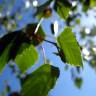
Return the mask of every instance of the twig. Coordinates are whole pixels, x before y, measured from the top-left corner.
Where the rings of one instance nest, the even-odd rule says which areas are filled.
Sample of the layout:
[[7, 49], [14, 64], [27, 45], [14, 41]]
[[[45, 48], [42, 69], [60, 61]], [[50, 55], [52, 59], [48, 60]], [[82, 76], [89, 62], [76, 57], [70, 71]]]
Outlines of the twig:
[[43, 52], [44, 64], [46, 64], [47, 63], [46, 58], [45, 50], [43, 46], [41, 44], [42, 54]]
[[37, 25], [37, 26], [34, 33], [35, 35], [37, 33], [39, 28], [41, 24], [44, 19], [43, 17], [42, 17]]
[[56, 46], [58, 45], [54, 42], [44, 39], [44, 41], [52, 44]]

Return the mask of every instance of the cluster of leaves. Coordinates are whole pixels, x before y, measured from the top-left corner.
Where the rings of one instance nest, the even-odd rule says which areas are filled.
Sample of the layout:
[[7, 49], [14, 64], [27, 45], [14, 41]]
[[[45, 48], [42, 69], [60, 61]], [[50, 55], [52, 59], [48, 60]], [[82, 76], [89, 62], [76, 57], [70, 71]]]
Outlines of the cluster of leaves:
[[[11, 32], [7, 34], [0, 38], [0, 73], [3, 70], [5, 65], [11, 60], [13, 60], [21, 71], [21, 74], [25, 74], [28, 69], [35, 64], [38, 59], [38, 54], [39, 54], [36, 49], [36, 47], [42, 43], [44, 42], [42, 41], [48, 42], [52, 44], [57, 47], [57, 51], [56, 55], [58, 55], [64, 63], [69, 64], [73, 66], [79, 67], [83, 67], [82, 58], [79, 45], [73, 32], [72, 31], [71, 27], [66, 26], [59, 36], [56, 37], [56, 41], [54, 42], [49, 41], [45, 38], [47, 34], [46, 35], [41, 26], [40, 25], [36, 34], [35, 31], [38, 25], [38, 23], [33, 23], [35, 24], [31, 24], [25, 25], [27, 26], [22, 29], [17, 31]], [[56, 81], [59, 76], [59, 69], [49, 64], [43, 64], [43, 65], [33, 72], [25, 77], [25, 78], [20, 77], [22, 85], [22, 87], [20, 95], [25, 96], [31, 96], [35, 94], [38, 96], [47, 96], [50, 89], [52, 89], [55, 84]], [[73, 6], [72, 7], [72, 2], [67, 0], [58, 0], [52, 1], [54, 0], [48, 0], [48, 1], [43, 4], [44, 5], [37, 6], [37, 10], [35, 14], [33, 15], [37, 18], [47, 18], [51, 16], [52, 15], [52, 11], [55, 10], [60, 17], [65, 20], [67, 25], [70, 25], [70, 21], [72, 21], [75, 16], [76, 18], [77, 14], [74, 14], [70, 16], [68, 12], [73, 11], [77, 8]], [[81, 78], [77, 78], [75, 79], [77, 87], [81, 87], [80, 86], [82, 82]], [[54, 5], [52, 9], [49, 4], [53, 3], [54, 1]], [[87, 4], [82, 1], [84, 5], [85, 4], [86, 5]], [[53, 30], [52, 30], [53, 36], [54, 34]], [[80, 83], [77, 82], [79, 81]], [[84, 0], [86, 1], [88, 0]], [[81, 3], [81, 0], [80, 1]]]

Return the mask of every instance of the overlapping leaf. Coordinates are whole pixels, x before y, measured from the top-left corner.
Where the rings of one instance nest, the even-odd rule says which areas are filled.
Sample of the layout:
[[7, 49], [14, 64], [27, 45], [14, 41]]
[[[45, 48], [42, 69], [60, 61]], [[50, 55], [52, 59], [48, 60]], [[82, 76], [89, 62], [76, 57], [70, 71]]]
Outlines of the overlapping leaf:
[[0, 39], [0, 71], [2, 71], [2, 70], [5, 65], [10, 59], [14, 59], [17, 54], [17, 52], [19, 49], [22, 43], [25, 43], [23, 42], [29, 43], [26, 41], [28, 41], [24, 33], [20, 30], [21, 31], [11, 32], [10, 33], [5, 35], [1, 38]]
[[[47, 7], [49, 9], [51, 8], [49, 8], [48, 7], [52, 1], [53, 0], [49, 0], [47, 1], [43, 4], [37, 7], [37, 11], [34, 15], [38, 17], [39, 19], [43, 17], [46, 17], [44, 18], [49, 17], [51, 16], [51, 10], [50, 11], [45, 9], [47, 9]], [[47, 11], [48, 14], [46, 14]]]
[[12, 43], [10, 43], [5, 49], [0, 57], [0, 71], [1, 73], [4, 67], [8, 61], [9, 57], [9, 51], [12, 45]]
[[[57, 41], [59, 46], [62, 51], [64, 56], [65, 56], [65, 58], [64, 58], [66, 62], [72, 65], [77, 66], [83, 66], [82, 61], [82, 59], [80, 49], [76, 39], [73, 32], [72, 32], [71, 28], [67, 27], [66, 27], [64, 31], [58, 36]], [[63, 56], [61, 55], [60, 57], [62, 58]]]
[[50, 89], [52, 89], [55, 84], [56, 81], [59, 75], [59, 69], [48, 64], [46, 64], [40, 67], [35, 71], [33, 73], [26, 77], [27, 78], [23, 80], [22, 83], [22, 88], [21, 92], [22, 96], [48, 96], [48, 91], [49, 93]]
[[20, 68], [21, 72], [23, 72], [23, 73], [29, 68], [36, 62], [38, 58], [38, 54], [34, 46], [32, 45], [28, 46], [30, 47], [24, 49], [23, 52], [22, 52], [16, 56], [15, 61], [19, 68]]
[[65, 6], [60, 2], [59, 1], [57, 2], [56, 3], [54, 8], [58, 14], [62, 19], [66, 20], [69, 14], [70, 8]]

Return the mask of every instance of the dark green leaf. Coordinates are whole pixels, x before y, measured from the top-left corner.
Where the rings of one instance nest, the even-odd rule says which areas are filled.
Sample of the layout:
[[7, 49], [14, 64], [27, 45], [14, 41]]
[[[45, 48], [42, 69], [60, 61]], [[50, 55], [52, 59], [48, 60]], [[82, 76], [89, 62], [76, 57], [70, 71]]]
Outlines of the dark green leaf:
[[64, 54], [63, 50], [60, 49], [59, 54], [60, 57], [63, 62], [66, 62], [65, 54]]
[[24, 42], [29, 43], [25, 40], [25, 36], [26, 37], [24, 33], [20, 31], [15, 31], [17, 32], [14, 32], [7, 34], [1, 38], [0, 39], [0, 73], [2, 71], [5, 65], [10, 59], [14, 59], [16, 55], [18, 50], [19, 50], [20, 45]]
[[[21, 31], [18, 33], [17, 31], [18, 35], [17, 34], [16, 39], [14, 41], [12, 46], [10, 50], [10, 54], [9, 59], [15, 59], [15, 58], [18, 53], [18, 52], [22, 45], [26, 43], [26, 44], [30, 44], [31, 43], [29, 39], [30, 38], [27, 38], [25, 33]], [[14, 52], [14, 50], [15, 50], [15, 51]]]
[[45, 15], [44, 12], [46, 9], [47, 7], [48, 9], [48, 7], [52, 1], [53, 0], [48, 0], [48, 1], [41, 5], [37, 7], [37, 10], [35, 14], [33, 14], [39, 18], [45, 17], [47, 17], [43, 15]]
[[75, 24], [80, 24], [80, 19], [78, 17], [75, 22], [77, 23]]
[[[9, 44], [12, 43], [13, 40], [13, 43], [10, 49], [9, 55], [9, 59], [14, 59], [19, 49], [23, 42], [24, 43], [30, 43], [30, 40], [27, 38], [25, 33], [20, 30], [19, 31], [11, 32], [5, 35], [1, 38], [0, 39], [0, 55], [1, 57], [2, 53]], [[15, 50], [15, 51], [14, 52], [14, 50]]]
[[9, 52], [12, 45], [12, 43], [10, 43], [5, 49], [0, 57], [0, 71], [1, 73], [4, 67], [8, 61], [9, 57], [7, 56], [9, 56]]
[[17, 64], [21, 71], [22, 72], [24, 73], [27, 69], [31, 67], [37, 60], [38, 58], [38, 54], [36, 50], [33, 45], [28, 46], [30, 47], [24, 49], [22, 53], [21, 51], [21, 54], [18, 54], [15, 59], [16, 64]]
[[55, 7], [55, 9], [59, 16], [65, 20], [67, 19], [69, 14], [70, 8], [65, 6], [60, 2], [59, 1]]
[[71, 2], [68, 0], [59, 0], [61, 1], [57, 0], [57, 2], [61, 2], [65, 7], [71, 8], [72, 6]]
[[31, 45], [27, 43], [23, 43], [23, 45], [22, 43], [17, 53], [18, 54], [22, 54], [23, 51]]
[[48, 96], [48, 92], [52, 89], [55, 84], [56, 81], [59, 75], [59, 69], [48, 64], [44, 64], [46, 65], [43, 65], [40, 67], [35, 71], [31, 74], [26, 77], [23, 81], [22, 84], [22, 88], [21, 92], [22, 96], [36, 96], [34, 95], [39, 96]]
[[90, 0], [85, 0], [83, 3], [83, 11], [86, 12], [87, 12], [90, 7]]
[[75, 66], [83, 66], [82, 61], [82, 59], [79, 46], [73, 32], [72, 32], [71, 28], [67, 27], [66, 27], [64, 31], [59, 35], [57, 39], [58, 43], [59, 46], [65, 56], [65, 58], [67, 62], [68, 63]]
[[0, 56], [4, 50], [11, 42], [15, 37], [16, 39], [16, 35], [17, 36], [19, 32], [17, 33], [18, 32], [13, 32], [5, 35], [1, 38], [0, 39]]
[[76, 80], [74, 82], [77, 88], [81, 88], [82, 84], [83, 83], [82, 78], [78, 77], [74, 79]]

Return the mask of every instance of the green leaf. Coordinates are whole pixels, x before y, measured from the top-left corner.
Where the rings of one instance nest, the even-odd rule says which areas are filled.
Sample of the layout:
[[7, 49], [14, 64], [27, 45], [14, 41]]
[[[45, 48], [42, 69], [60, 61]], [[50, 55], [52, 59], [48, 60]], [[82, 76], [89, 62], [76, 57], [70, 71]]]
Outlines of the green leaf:
[[55, 9], [58, 14], [62, 19], [66, 20], [67, 19], [69, 14], [70, 8], [65, 6], [60, 2], [57, 2], [57, 6], [56, 4]]
[[75, 20], [76, 24], [80, 24], [80, 19], [78, 18]]
[[83, 81], [82, 78], [79, 77], [75, 78], [75, 79], [74, 83], [76, 87], [80, 89], [82, 86]]
[[90, 7], [91, 2], [89, 1], [91, 0], [86, 1], [86, 0], [83, 2], [83, 6], [82, 11], [87, 12]]
[[89, 29], [91, 32], [87, 35], [92, 36], [96, 36], [96, 27], [94, 25], [92, 29]]
[[[47, 1], [43, 4], [37, 7], [37, 10], [36, 13], [34, 14], [34, 16], [37, 16], [40, 19], [40, 18], [45, 17], [46, 18], [51, 16], [51, 10], [50, 11], [46, 11], [46, 8], [48, 8], [51, 2], [52, 2], [52, 0], [49, 0]], [[48, 14], [45, 13], [47, 12]], [[46, 11], [46, 12], [45, 12]]]
[[[7, 56], [9, 56], [9, 60], [12, 59], [14, 59], [16, 56], [20, 47], [23, 43], [27, 43], [30, 44], [30, 40], [29, 40], [24, 32], [21, 31], [23, 30], [19, 30], [17, 31], [11, 32], [5, 35], [1, 38], [0, 39], [0, 55], [1, 57], [2, 53], [9, 44], [12, 43], [12, 45], [10, 49], [9, 55]], [[14, 52], [14, 50], [15, 50], [15, 51]]]
[[64, 31], [58, 36], [57, 41], [58, 44], [60, 48], [65, 56], [64, 60], [65, 58], [67, 62], [68, 63], [75, 66], [83, 66], [82, 61], [82, 59], [79, 46], [77, 41], [75, 37], [73, 32], [72, 31], [70, 27], [66, 27]]
[[90, 0], [90, 7], [95, 7], [96, 5], [96, 1], [94, 0]]
[[14, 59], [15, 55], [16, 56], [18, 49], [19, 51], [19, 47], [25, 40], [25, 38], [23, 32], [21, 34], [21, 30], [19, 33], [19, 31], [17, 32], [11, 32], [5, 35], [1, 38], [0, 39], [0, 73], [2, 71], [5, 65], [10, 59]]
[[37, 70], [30, 74], [24, 79], [23, 78], [22, 84], [22, 88], [21, 92], [22, 96], [48, 96], [48, 91], [49, 93], [50, 89], [52, 89], [55, 84], [56, 81], [59, 75], [59, 69], [55, 67], [51, 66], [53, 65], [46, 64], [44, 65], [43, 65], [37, 69]]
[[1, 73], [4, 67], [8, 61], [9, 59], [9, 52], [12, 45], [12, 43], [10, 43], [5, 49], [1, 55], [0, 56], [0, 73]]
[[27, 43], [22, 43], [20, 46], [19, 51], [18, 49], [17, 54], [23, 54], [21, 53], [31, 45]]
[[65, 7], [72, 8], [72, 5], [70, 1], [68, 0], [59, 0], [56, 2], [61, 2]]
[[23, 52], [20, 53], [22, 54], [18, 54], [15, 59], [16, 64], [17, 64], [21, 71], [22, 72], [24, 72], [22, 73], [26, 72], [26, 70], [32, 66], [37, 60], [38, 58], [38, 54], [36, 50], [33, 45], [31, 45], [27, 48], [25, 48]]

